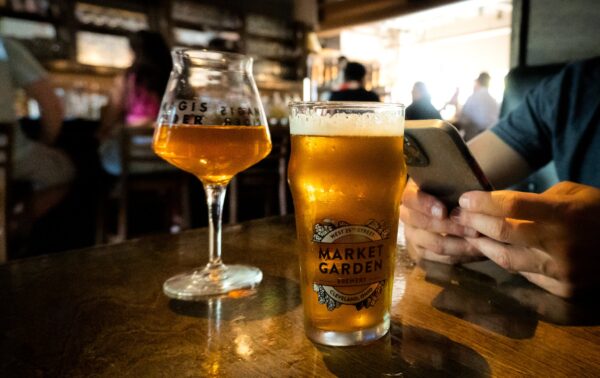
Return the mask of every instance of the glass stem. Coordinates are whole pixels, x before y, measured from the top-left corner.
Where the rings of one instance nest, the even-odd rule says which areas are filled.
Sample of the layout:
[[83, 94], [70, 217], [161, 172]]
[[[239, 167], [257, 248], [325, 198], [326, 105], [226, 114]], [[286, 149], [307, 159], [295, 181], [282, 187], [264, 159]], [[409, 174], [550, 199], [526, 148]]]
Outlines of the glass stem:
[[226, 185], [218, 184], [205, 184], [204, 189], [206, 194], [209, 218], [209, 262], [206, 267], [209, 269], [220, 269], [223, 265], [221, 257], [221, 244], [222, 238], [221, 234], [222, 228], [222, 212], [224, 200], [226, 192]]

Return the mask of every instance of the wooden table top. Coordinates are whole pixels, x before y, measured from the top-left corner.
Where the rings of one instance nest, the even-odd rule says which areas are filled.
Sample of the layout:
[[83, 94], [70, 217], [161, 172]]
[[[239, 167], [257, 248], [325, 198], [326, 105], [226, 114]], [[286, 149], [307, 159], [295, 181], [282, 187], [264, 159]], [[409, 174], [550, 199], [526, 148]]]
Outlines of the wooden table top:
[[508, 274], [488, 262], [455, 267], [432, 263], [413, 268], [404, 254], [398, 255], [394, 289], [391, 333], [370, 345], [355, 347], [329, 347], [313, 344], [304, 336], [293, 217], [276, 217], [250, 222], [226, 229], [224, 233], [224, 261], [254, 264], [264, 271], [263, 283], [254, 291], [237, 293], [236, 297], [191, 303], [169, 300], [161, 291], [162, 282], [171, 275], [205, 264], [207, 256], [207, 231], [203, 229], [170, 236], [153, 237], [112, 245], [13, 262], [0, 267], [0, 376], [80, 376], [189, 377], [224, 376], [229, 377], [280, 376], [425, 376], [600, 376], [600, 318], [598, 308], [568, 302], [539, 290], [518, 276]]

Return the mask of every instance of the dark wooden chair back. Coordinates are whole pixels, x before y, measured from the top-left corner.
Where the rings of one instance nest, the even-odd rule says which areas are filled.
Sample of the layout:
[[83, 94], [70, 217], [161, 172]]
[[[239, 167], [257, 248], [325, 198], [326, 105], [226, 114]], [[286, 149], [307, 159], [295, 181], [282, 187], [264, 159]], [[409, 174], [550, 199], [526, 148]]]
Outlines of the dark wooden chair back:
[[[271, 153], [262, 161], [242, 172], [238, 173], [231, 183], [229, 189], [229, 223], [234, 224], [238, 222], [241, 205], [242, 195], [246, 190], [258, 190], [267, 196], [264, 200], [264, 216], [277, 215], [287, 215], [288, 209], [287, 169], [290, 153], [290, 139], [289, 128], [286, 126], [277, 125], [270, 127], [272, 146]], [[277, 196], [277, 210], [273, 211], [271, 201], [273, 195]]]
[[[179, 228], [184, 229], [189, 227], [189, 216], [188, 185], [189, 175], [177, 169], [156, 155], [152, 149], [152, 138], [154, 131], [154, 127], [123, 127], [120, 137], [121, 145], [121, 167], [122, 171], [118, 181], [117, 188], [114, 194], [117, 200], [117, 234], [110, 239], [114, 241], [122, 241], [128, 239], [128, 212], [130, 191], [137, 191], [155, 192], [165, 197], [169, 213], [176, 213], [165, 215], [180, 220]], [[103, 241], [107, 240], [106, 231], [100, 230], [97, 239]]]
[[124, 127], [121, 133], [121, 155], [122, 177], [135, 173], [135, 166], [139, 167], [148, 166], [164, 166], [164, 170], [171, 170], [171, 166], [155, 154], [152, 149], [152, 139], [154, 131], [154, 127]]
[[8, 260], [8, 224], [10, 209], [10, 188], [12, 165], [12, 158], [13, 136], [15, 125], [10, 123], [0, 123], [0, 264]]

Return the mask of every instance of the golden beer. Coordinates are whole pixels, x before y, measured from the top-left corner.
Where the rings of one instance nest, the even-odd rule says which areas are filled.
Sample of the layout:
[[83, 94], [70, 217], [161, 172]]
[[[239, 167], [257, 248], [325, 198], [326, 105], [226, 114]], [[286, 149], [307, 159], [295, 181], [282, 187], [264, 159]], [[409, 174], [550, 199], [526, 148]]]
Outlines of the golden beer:
[[[324, 121], [319, 114], [296, 120], [291, 112], [292, 153], [289, 165], [289, 180], [294, 202], [299, 249], [302, 300], [304, 307], [305, 328], [309, 337], [317, 342], [332, 345], [348, 345], [368, 342], [384, 335], [388, 331], [400, 200], [406, 181], [406, 170], [403, 152], [403, 108], [384, 119], [396, 124], [384, 126], [364, 124], [364, 115], [356, 114], [335, 120], [335, 116]], [[359, 121], [360, 125], [353, 124], [353, 117]], [[315, 129], [310, 126], [311, 122], [319, 126]], [[328, 123], [335, 123], [325, 128]]]
[[183, 125], [169, 126], [161, 125], [155, 134], [153, 146], [155, 153], [175, 166], [193, 174], [206, 184], [214, 184], [227, 183], [233, 176], [258, 162], [268, 155], [271, 150], [271, 142], [266, 126], [220, 126], [200, 125], [188, 126]]
[[194, 174], [202, 181], [208, 207], [208, 263], [203, 267], [171, 277], [163, 283], [163, 292], [170, 298], [190, 301], [203, 300], [208, 297], [226, 294], [236, 290], [251, 288], [259, 284], [263, 277], [261, 270], [255, 267], [241, 264], [225, 265], [222, 258], [222, 213], [227, 185], [234, 175], [248, 168], [268, 155], [272, 147], [266, 118], [253, 75], [251, 57], [233, 53], [182, 48], [176, 48], [172, 50], [173, 68], [163, 96], [153, 141], [154, 152], [176, 167]]

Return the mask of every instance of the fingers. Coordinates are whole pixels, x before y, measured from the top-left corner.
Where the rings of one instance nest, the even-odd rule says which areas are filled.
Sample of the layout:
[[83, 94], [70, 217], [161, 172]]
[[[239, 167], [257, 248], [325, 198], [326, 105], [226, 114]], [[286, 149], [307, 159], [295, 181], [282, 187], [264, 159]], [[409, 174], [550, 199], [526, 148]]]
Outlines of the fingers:
[[476, 256], [469, 256], [471, 255], [463, 256], [452, 256], [440, 255], [430, 251], [424, 250], [422, 256], [423, 259], [442, 263], [452, 265], [463, 264], [481, 260], [486, 258], [482, 255]]
[[491, 192], [473, 191], [463, 194], [459, 199], [459, 204], [462, 209], [493, 216], [504, 217], [528, 220], [536, 220], [548, 222], [555, 219], [561, 213], [557, 211], [563, 204], [555, 196], [551, 196], [540, 194], [511, 191], [495, 191]]
[[498, 242], [486, 237], [480, 237], [478, 238], [466, 238], [467, 241], [483, 254], [500, 266], [506, 270], [541, 274], [555, 279], [559, 278], [558, 266], [552, 257], [538, 249], [515, 246]]
[[479, 260], [486, 257], [482, 256], [450, 256], [440, 255], [430, 251], [428, 251], [409, 242], [407, 245], [407, 249], [411, 258], [415, 261], [428, 260], [442, 263], [452, 265], [470, 262]]
[[[450, 219], [455, 223], [465, 226], [468, 231], [472, 229], [488, 237], [501, 242], [515, 245], [539, 248], [543, 247], [540, 240], [540, 234], [545, 228], [534, 222], [500, 217], [467, 211], [457, 208], [450, 213]], [[465, 235], [471, 237], [473, 235]]]
[[457, 224], [451, 221], [447, 217], [447, 210], [441, 202], [432, 196], [419, 190], [413, 182], [409, 182], [403, 196], [403, 202], [400, 211], [400, 218], [405, 224], [433, 232], [450, 234], [460, 236], [467, 236], [475, 237], [478, 235], [476, 231]]
[[437, 199], [437, 198], [419, 190], [415, 183], [413, 181], [409, 181], [403, 194], [402, 205], [406, 207], [434, 217], [438, 219], [444, 219], [447, 215], [447, 210], [443, 203]]
[[527, 280], [540, 287], [555, 295], [565, 298], [572, 297], [575, 292], [573, 285], [568, 283], [562, 282], [550, 277], [541, 274], [526, 272], [520, 272]]
[[480, 258], [481, 254], [469, 243], [465, 239], [453, 236], [439, 234], [410, 226], [406, 226], [405, 231], [407, 241], [414, 247], [421, 258], [448, 263], [455, 263], [467, 261], [472, 261], [474, 257]]
[[449, 234], [459, 236], [465, 236], [476, 237], [480, 235], [473, 229], [469, 227], [466, 227], [448, 219], [438, 219], [431, 216], [409, 208], [403, 205], [400, 209], [400, 218], [405, 224], [432, 232]]
[[473, 246], [460, 236], [469, 236], [474, 237], [479, 234], [474, 230], [457, 224], [447, 218], [447, 210], [443, 203], [434, 197], [419, 190], [415, 183], [410, 181], [405, 190], [403, 196], [402, 205], [400, 209], [400, 218], [404, 223], [409, 252], [414, 259], [418, 260], [422, 258], [449, 264], [462, 263], [480, 259], [483, 257]]

